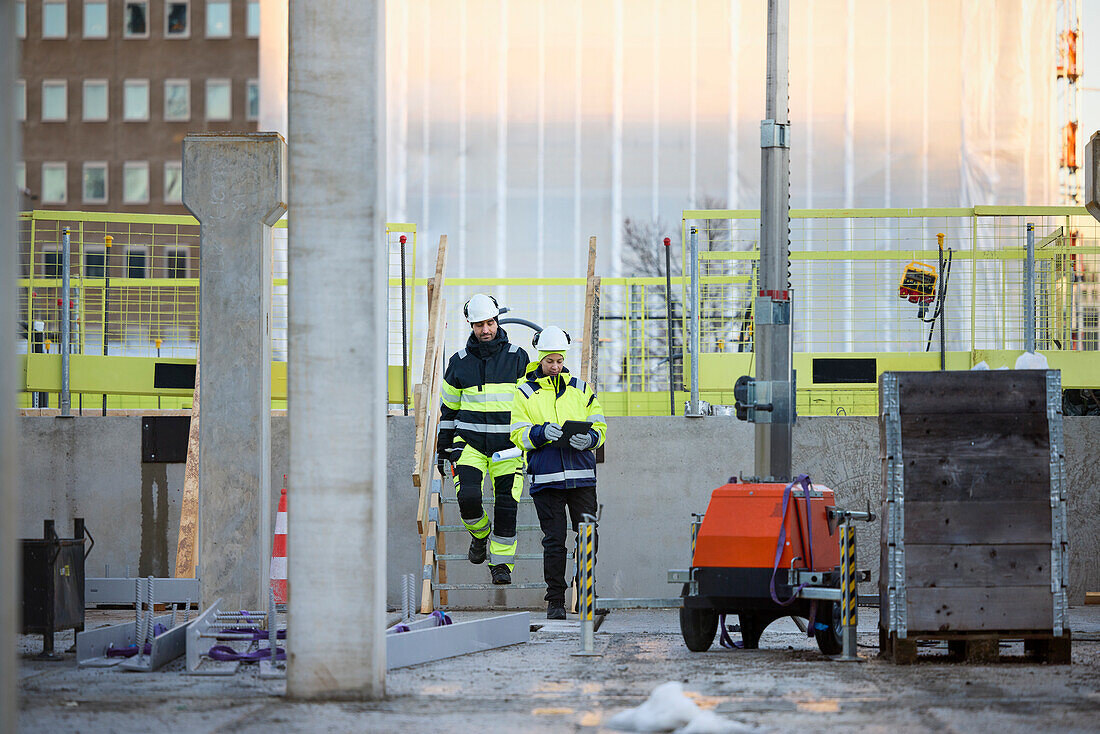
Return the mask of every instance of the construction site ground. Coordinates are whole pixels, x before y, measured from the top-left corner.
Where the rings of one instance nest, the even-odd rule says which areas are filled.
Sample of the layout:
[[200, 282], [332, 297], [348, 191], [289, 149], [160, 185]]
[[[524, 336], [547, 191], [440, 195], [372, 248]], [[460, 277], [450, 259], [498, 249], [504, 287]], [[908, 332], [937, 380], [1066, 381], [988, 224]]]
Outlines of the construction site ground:
[[[615, 712], [641, 704], [658, 684], [678, 680], [697, 703], [735, 721], [776, 731], [965, 732], [1097, 732], [1100, 715], [1100, 605], [1071, 608], [1069, 618], [1074, 637], [1072, 666], [1017, 662], [977, 665], [930, 660], [903, 667], [877, 659], [877, 609], [861, 609], [859, 640], [864, 663], [828, 662], [788, 618], [775, 623], [764, 633], [759, 651], [729, 650], [715, 645], [708, 653], [691, 653], [683, 646], [675, 610], [615, 611], [595, 636], [601, 657], [575, 657], [581, 640], [575, 616], [564, 622], [547, 622], [542, 611], [531, 612], [532, 631], [530, 643], [389, 671], [386, 699], [367, 703], [297, 703], [285, 699], [285, 682], [260, 679], [252, 667], [230, 677], [185, 676], [182, 658], [156, 674], [129, 673], [108, 669], [78, 669], [70, 652], [54, 663], [33, 659], [41, 647], [41, 636], [22, 636], [20, 730], [49, 732], [186, 731], [466, 732], [474, 730], [540, 732], [602, 731]], [[89, 610], [88, 628], [132, 618], [132, 612]], [[72, 631], [57, 634], [57, 651], [67, 651], [74, 639]], [[485, 616], [490, 612], [454, 612], [456, 621]], [[1023, 643], [1014, 643], [1001, 654], [1023, 655]], [[945, 646], [922, 648], [922, 653], [947, 655]]]

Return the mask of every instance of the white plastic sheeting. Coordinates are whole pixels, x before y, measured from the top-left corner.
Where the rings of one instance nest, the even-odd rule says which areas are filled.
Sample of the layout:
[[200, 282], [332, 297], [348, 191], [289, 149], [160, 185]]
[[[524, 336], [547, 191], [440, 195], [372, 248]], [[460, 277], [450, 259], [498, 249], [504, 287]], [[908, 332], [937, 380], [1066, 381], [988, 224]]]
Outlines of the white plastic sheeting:
[[[600, 237], [602, 273], [620, 274], [621, 219], [660, 217], [674, 235], [682, 208], [712, 205], [754, 209], [759, 199], [759, 121], [763, 114], [766, 3], [743, 0], [596, 0], [545, 2], [411, 0], [389, 4], [389, 219], [417, 221], [428, 244], [445, 232], [451, 236], [454, 276], [581, 276], [589, 234]], [[791, 190], [793, 207], [953, 206], [1056, 203], [1058, 123], [1055, 117], [1055, 5], [1036, 0], [791, 0]]]

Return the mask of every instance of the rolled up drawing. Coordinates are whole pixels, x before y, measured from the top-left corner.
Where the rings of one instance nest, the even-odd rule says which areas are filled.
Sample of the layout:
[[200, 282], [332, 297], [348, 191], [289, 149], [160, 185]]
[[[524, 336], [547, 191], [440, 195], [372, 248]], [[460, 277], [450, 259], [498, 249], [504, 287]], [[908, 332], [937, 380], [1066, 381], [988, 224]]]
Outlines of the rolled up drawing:
[[515, 447], [508, 449], [492, 453], [492, 461], [495, 462], [505, 461], [510, 459], [519, 458], [522, 454], [522, 450], [518, 448]]

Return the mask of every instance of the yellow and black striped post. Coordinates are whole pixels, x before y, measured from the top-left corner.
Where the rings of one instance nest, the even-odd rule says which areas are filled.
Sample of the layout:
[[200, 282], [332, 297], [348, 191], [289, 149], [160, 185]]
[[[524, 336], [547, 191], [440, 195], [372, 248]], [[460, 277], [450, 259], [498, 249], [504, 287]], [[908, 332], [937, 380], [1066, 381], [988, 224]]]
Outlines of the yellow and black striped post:
[[583, 655], [597, 655], [594, 645], [595, 580], [594, 576], [596, 524], [593, 517], [590, 521], [586, 515], [586, 521], [578, 524], [577, 546], [578, 588], [580, 618], [582, 629], [582, 649], [576, 654]]
[[849, 520], [845, 519], [840, 528], [841, 572], [841, 614], [842, 653], [838, 660], [859, 661], [857, 650], [857, 631], [858, 573], [856, 567], [856, 552], [855, 529]]

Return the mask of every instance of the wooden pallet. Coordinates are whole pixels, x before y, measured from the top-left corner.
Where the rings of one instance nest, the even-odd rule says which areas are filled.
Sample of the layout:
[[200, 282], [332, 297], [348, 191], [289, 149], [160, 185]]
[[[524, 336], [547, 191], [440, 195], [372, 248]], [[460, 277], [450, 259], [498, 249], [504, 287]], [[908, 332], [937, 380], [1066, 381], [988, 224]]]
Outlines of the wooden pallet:
[[[922, 633], [909, 632], [903, 639], [879, 627], [879, 656], [896, 664], [913, 664], [921, 661], [944, 660], [977, 664], [1004, 662], [1021, 659], [1050, 664], [1070, 664], [1072, 641], [1070, 630], [1066, 629], [1061, 637], [1056, 637], [1049, 631], [1014, 631], [942, 633], [938, 632]], [[946, 641], [948, 646], [948, 656], [921, 654], [921, 641]], [[1016, 640], [1024, 641], [1024, 657], [1001, 655], [1001, 643]]]

